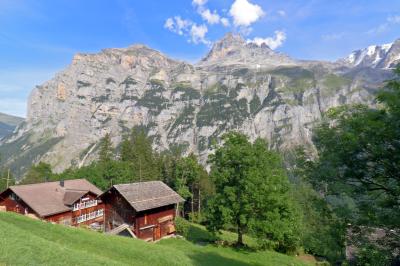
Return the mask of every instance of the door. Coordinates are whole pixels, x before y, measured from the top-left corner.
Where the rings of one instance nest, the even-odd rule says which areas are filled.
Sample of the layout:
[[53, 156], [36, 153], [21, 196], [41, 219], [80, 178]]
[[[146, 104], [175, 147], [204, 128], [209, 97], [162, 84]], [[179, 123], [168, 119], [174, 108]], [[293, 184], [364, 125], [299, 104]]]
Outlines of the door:
[[152, 239], [156, 240], [159, 240], [161, 238], [161, 234], [160, 227], [158, 224], [155, 228], [154, 226], [154, 232], [153, 230], [154, 234], [154, 238]]

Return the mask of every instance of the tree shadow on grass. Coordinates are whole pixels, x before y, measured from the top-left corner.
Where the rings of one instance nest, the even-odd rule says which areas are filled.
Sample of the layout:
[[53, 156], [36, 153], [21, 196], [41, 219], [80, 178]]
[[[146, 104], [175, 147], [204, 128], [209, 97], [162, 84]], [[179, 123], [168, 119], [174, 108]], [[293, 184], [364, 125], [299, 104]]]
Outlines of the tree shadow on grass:
[[219, 238], [206, 230], [200, 227], [190, 225], [188, 233], [187, 240], [191, 242], [196, 244], [203, 243], [215, 243], [218, 239]]
[[189, 258], [193, 261], [194, 265], [203, 266], [201, 265], [212, 266], [214, 265], [219, 266], [225, 266], [223, 265], [232, 266], [243, 266], [258, 265], [262, 265], [260, 264], [252, 264], [237, 260], [229, 258], [224, 257], [216, 253], [212, 252], [198, 252], [200, 253], [191, 254], [190, 253]]
[[249, 253], [254, 252], [257, 250], [255, 248], [247, 246], [247, 245], [239, 247], [236, 247], [236, 244], [233, 242], [229, 242], [221, 240], [221, 238], [211, 233], [205, 229], [203, 228], [191, 225], [189, 228], [188, 236], [186, 239], [191, 242], [197, 245], [201, 245], [214, 244], [218, 246], [229, 247], [233, 248], [237, 251], [243, 253]]

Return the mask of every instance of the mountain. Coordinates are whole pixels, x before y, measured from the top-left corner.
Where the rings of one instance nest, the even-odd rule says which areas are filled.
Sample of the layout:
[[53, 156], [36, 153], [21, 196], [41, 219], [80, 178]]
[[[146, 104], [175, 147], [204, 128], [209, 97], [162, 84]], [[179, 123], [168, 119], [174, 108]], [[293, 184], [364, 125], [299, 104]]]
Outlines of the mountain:
[[[109, 132], [115, 145], [119, 144], [122, 136], [135, 126], [144, 126], [154, 141], [153, 146], [160, 151], [178, 145], [187, 153], [194, 152], [204, 162], [211, 151], [211, 143], [229, 130], [239, 130], [254, 139], [260, 137], [268, 139], [270, 145], [286, 152], [299, 145], [314, 149], [311, 138], [313, 125], [321, 119], [323, 112], [332, 107], [350, 103], [360, 103], [373, 104], [374, 93], [388, 79], [394, 76], [388, 65], [355, 65], [343, 60], [333, 63], [327, 62], [296, 60], [272, 50], [267, 46], [248, 43], [238, 35], [229, 34], [214, 44], [211, 50], [197, 65], [175, 60], [142, 44], [120, 49], [107, 49], [95, 54], [76, 54], [70, 65], [52, 79], [33, 89], [28, 101], [28, 113], [26, 121], [13, 135], [9, 136], [0, 143], [0, 153], [9, 159], [5, 162], [17, 174], [24, 173], [29, 165], [41, 160], [51, 163], [58, 172], [68, 167], [85, 165], [97, 157], [98, 141]], [[385, 54], [393, 58], [397, 50], [395, 43]]]
[[369, 46], [369, 47], [364, 49], [355, 51], [346, 58], [339, 61], [351, 67], [361, 67], [384, 68], [392, 68], [400, 62], [400, 39], [399, 39], [392, 43], [386, 44], [380, 46], [376, 45]]
[[296, 61], [286, 55], [277, 53], [270, 49], [266, 44], [258, 45], [254, 43], [248, 43], [239, 35], [228, 33], [224, 38], [216, 42], [207, 56], [202, 59], [197, 66], [222, 65], [242, 65], [246, 66], [254, 64], [258, 67], [272, 67], [290, 65], [296, 65]]
[[14, 116], [5, 114], [4, 113], [0, 113], [0, 139], [12, 133], [17, 126], [24, 121], [24, 119], [19, 117]]

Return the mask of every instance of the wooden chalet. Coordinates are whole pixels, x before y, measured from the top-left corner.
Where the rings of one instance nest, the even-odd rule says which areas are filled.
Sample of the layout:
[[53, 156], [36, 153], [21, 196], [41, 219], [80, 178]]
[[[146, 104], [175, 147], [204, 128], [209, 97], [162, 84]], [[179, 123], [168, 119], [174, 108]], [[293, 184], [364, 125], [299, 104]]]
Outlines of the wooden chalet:
[[106, 233], [112, 233], [135, 237], [148, 241], [154, 241], [169, 235], [175, 234], [175, 224], [174, 222], [176, 214], [177, 204], [184, 201], [182, 197], [161, 181], [144, 182], [127, 184], [114, 185], [99, 197], [105, 205], [105, 222], [104, 226]]
[[24, 185], [11, 186], [0, 194], [0, 211], [9, 211], [18, 213], [35, 218], [45, 220], [50, 222], [73, 226], [86, 225], [96, 228], [101, 229], [104, 218], [104, 205], [96, 198], [103, 192], [85, 179], [76, 179], [70, 180]]

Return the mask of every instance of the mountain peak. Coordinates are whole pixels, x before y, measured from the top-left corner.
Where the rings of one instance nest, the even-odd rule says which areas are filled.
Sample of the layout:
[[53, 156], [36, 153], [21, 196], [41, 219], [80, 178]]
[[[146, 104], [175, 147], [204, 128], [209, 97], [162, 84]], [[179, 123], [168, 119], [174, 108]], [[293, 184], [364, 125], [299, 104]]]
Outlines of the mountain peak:
[[259, 45], [251, 42], [247, 42], [241, 35], [229, 32], [223, 38], [215, 42], [207, 56], [200, 61], [199, 65], [221, 64], [226, 65], [234, 65], [243, 64], [249, 67], [254, 66], [272, 65], [291, 64], [294, 62], [287, 56], [282, 54], [276, 53], [265, 44]]
[[392, 68], [398, 63], [400, 62], [400, 55], [399, 57], [400, 49], [400, 39], [394, 41], [396, 42], [380, 45], [372, 45], [366, 48], [354, 51], [350, 55], [343, 59], [339, 60], [339, 62], [352, 67], [364, 67], [381, 68], [385, 69]]
[[224, 37], [215, 43], [214, 46], [226, 46], [224, 47], [232, 46], [245, 45], [246, 43], [246, 42], [243, 37], [239, 34], [231, 33], [233, 32], [228, 32], [228, 33], [224, 35]]

